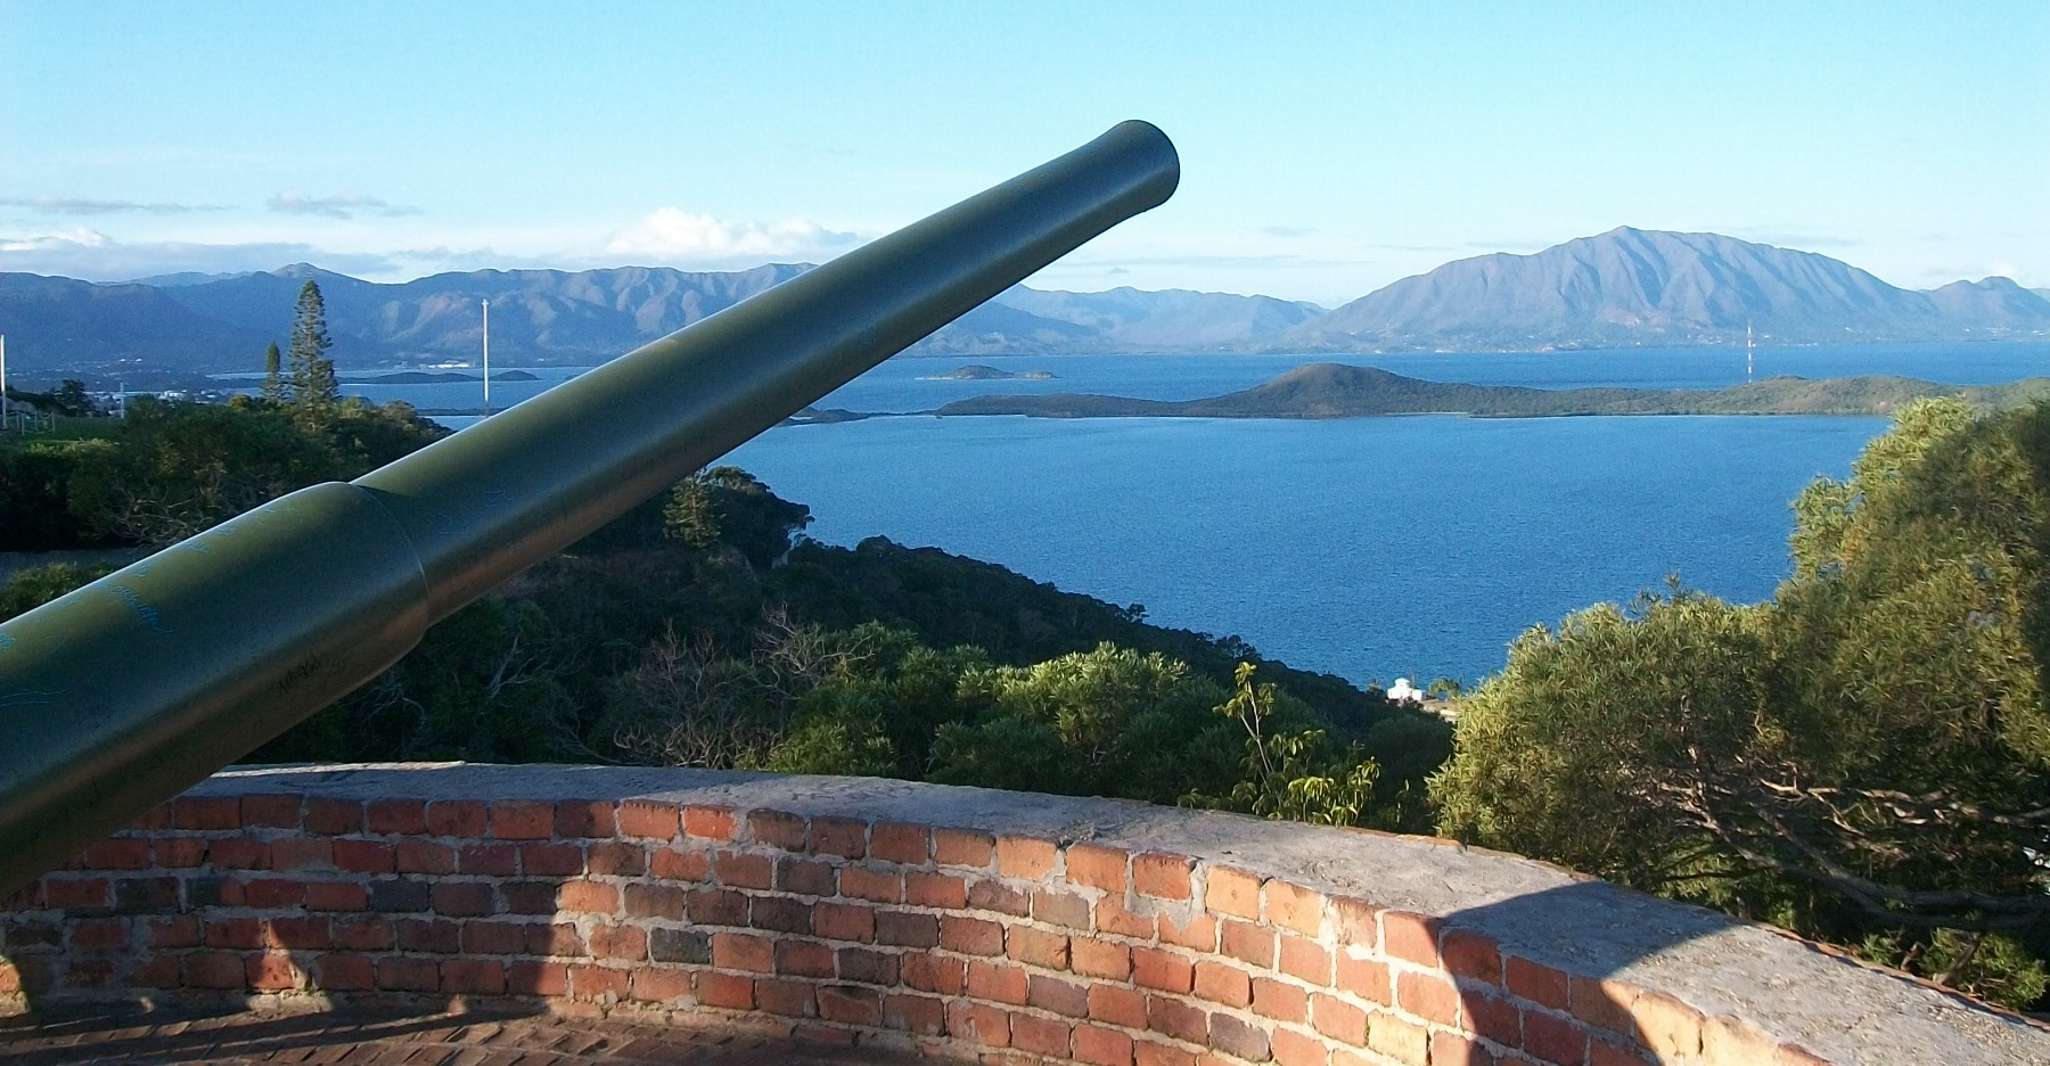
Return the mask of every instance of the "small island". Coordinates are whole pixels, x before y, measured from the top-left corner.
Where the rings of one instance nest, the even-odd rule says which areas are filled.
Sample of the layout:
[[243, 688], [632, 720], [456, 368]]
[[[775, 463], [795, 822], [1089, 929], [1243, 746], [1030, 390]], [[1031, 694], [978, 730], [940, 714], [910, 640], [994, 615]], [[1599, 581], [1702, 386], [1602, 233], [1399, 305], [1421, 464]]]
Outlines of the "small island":
[[1599, 415], [1888, 415], [1913, 400], [1938, 396], [1961, 396], [1981, 408], [2002, 409], [2050, 397], [2050, 378], [2033, 378], [1995, 386], [1956, 386], [1896, 376], [1872, 375], [1818, 380], [1786, 376], [1720, 389], [1585, 388], [1560, 390], [1435, 382], [1406, 377], [1379, 368], [1323, 363], [1299, 367], [1251, 389], [1199, 400], [1165, 401], [1091, 394], [993, 395], [954, 401], [930, 413], [942, 416], [1009, 415], [1058, 418], [1147, 417], [1327, 419], [1432, 414], [1506, 418]]
[[961, 367], [946, 374], [923, 376], [917, 379], [923, 381], [975, 381], [998, 380], [1051, 380], [1055, 375], [1045, 371], [1032, 371], [1014, 372], [980, 364]]
[[[339, 381], [344, 384], [415, 384], [438, 383], [482, 382], [482, 374], [447, 371], [441, 372], [415, 370], [369, 376], [351, 375], [342, 376]], [[492, 380], [500, 382], [527, 382], [541, 380], [537, 375], [523, 370], [509, 370], [492, 375]]]

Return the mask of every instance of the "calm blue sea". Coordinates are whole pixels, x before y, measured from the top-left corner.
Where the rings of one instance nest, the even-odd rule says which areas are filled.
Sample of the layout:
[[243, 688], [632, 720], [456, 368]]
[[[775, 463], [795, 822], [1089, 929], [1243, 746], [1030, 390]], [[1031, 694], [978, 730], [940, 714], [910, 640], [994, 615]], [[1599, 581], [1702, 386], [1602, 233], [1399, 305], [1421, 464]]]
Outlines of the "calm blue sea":
[[[1521, 631], [1599, 600], [1625, 600], [1676, 573], [1687, 584], [1742, 601], [1766, 598], [1788, 572], [1789, 500], [1815, 475], [1840, 475], [1884, 421], [1866, 418], [1596, 418], [1499, 420], [1429, 417], [1322, 422], [1135, 419], [913, 418], [773, 429], [728, 458], [814, 510], [813, 536], [845, 545], [876, 534], [998, 562], [1034, 578], [1120, 603], [1142, 602], [1155, 622], [1243, 636], [1272, 656], [1360, 681], [1485, 675], [1501, 667], [1505, 644]], [[822, 406], [906, 411], [991, 392], [1087, 391], [1160, 398], [1193, 398], [1250, 386], [1318, 356], [1114, 356], [894, 359], [835, 393]], [[1598, 352], [1347, 357], [1338, 360], [1439, 380], [1560, 387], [1607, 385], [1714, 387], [1743, 380], [1743, 352], [1708, 348]], [[1759, 375], [1891, 373], [1959, 383], [1989, 383], [2050, 373], [2050, 343], [1761, 349]], [[475, 385], [350, 386], [347, 391], [434, 408], [476, 403]], [[970, 362], [1056, 374], [1045, 382], [918, 381]], [[523, 399], [573, 372], [539, 368], [547, 382], [495, 385], [494, 399]]]

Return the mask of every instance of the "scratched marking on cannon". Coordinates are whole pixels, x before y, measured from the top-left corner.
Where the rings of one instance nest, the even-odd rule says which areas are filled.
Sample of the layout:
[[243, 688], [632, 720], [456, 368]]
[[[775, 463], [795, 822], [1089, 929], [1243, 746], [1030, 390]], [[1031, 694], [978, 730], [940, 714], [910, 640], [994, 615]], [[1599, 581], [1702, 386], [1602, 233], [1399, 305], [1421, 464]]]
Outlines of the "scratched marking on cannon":
[[113, 584], [110, 589], [134, 612], [152, 632], [167, 633], [171, 631], [162, 625], [160, 615], [156, 608], [148, 603], [130, 586], [123, 584]]

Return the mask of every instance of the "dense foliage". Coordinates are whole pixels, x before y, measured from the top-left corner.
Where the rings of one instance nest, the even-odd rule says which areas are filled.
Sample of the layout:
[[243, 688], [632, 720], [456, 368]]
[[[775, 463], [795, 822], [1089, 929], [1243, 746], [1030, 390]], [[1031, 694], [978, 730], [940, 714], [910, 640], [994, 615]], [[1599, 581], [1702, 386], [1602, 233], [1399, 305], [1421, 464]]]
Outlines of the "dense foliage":
[[1796, 501], [1795, 574], [1766, 605], [1736, 606], [1686, 590], [1647, 599], [1629, 611], [1599, 606], [1517, 640], [1505, 670], [1463, 703], [1454, 758], [1432, 784], [1447, 830], [1482, 842], [1548, 858], [1644, 888], [1768, 919], [2018, 1007], [2042, 998], [2050, 946], [2050, 897], [2040, 856], [2050, 852], [2050, 706], [2044, 698], [2049, 659], [2050, 407], [1978, 416], [1960, 400], [1933, 400], [1905, 408], [1893, 430], [1870, 445], [1847, 480], [1819, 480]]

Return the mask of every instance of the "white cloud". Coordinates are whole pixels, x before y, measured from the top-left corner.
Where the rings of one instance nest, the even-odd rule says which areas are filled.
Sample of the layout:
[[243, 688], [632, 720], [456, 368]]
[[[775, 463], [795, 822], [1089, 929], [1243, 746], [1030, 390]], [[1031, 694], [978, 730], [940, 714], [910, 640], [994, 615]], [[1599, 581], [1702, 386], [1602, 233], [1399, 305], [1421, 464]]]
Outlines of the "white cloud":
[[76, 229], [58, 233], [0, 238], [0, 271], [48, 274], [104, 282], [180, 272], [231, 273], [272, 269], [294, 262], [312, 262], [329, 269], [356, 274], [389, 273], [396, 267], [392, 257], [377, 253], [336, 252], [297, 242], [258, 242], [225, 244], [182, 241], [123, 242], [95, 230]]
[[387, 218], [393, 218], [421, 214], [421, 208], [395, 204], [374, 196], [349, 195], [314, 197], [295, 194], [281, 194], [270, 197], [266, 202], [266, 209], [274, 213], [308, 215], [345, 220], [354, 218], [358, 213]]
[[632, 257], [653, 261], [671, 261], [725, 263], [738, 260], [789, 259], [822, 260], [861, 242], [863, 238], [857, 233], [833, 230], [807, 219], [793, 218], [767, 223], [724, 220], [708, 214], [689, 212], [674, 206], [657, 209], [610, 236], [603, 247], [606, 255]]
[[0, 199], [0, 206], [24, 209], [47, 214], [78, 215], [125, 214], [172, 215], [230, 210], [230, 205], [53, 197], [14, 197]]

